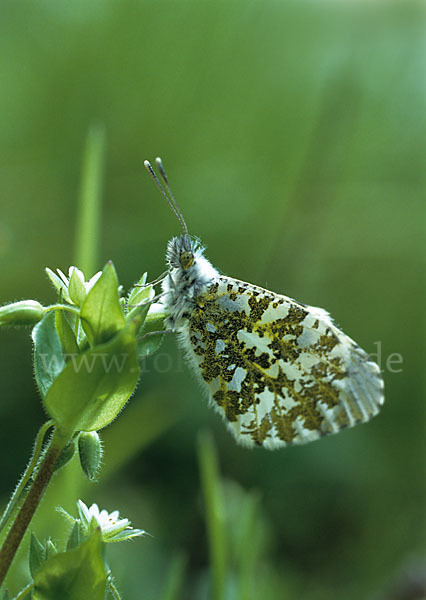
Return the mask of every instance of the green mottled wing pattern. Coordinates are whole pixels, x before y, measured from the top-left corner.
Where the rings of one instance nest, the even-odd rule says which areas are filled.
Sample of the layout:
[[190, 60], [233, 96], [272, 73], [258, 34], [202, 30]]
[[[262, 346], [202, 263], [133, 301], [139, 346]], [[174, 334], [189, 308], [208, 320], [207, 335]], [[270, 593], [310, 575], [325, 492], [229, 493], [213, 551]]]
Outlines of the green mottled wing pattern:
[[222, 414], [238, 442], [249, 446], [260, 445], [269, 448], [277, 448], [296, 443], [305, 443], [368, 420], [377, 414], [383, 401], [383, 382], [379, 368], [357, 344], [337, 328], [323, 309], [302, 305], [289, 298], [231, 278], [221, 276], [208, 287], [208, 292], [196, 298], [196, 305], [180, 335], [190, 361], [206, 387], [213, 406]]

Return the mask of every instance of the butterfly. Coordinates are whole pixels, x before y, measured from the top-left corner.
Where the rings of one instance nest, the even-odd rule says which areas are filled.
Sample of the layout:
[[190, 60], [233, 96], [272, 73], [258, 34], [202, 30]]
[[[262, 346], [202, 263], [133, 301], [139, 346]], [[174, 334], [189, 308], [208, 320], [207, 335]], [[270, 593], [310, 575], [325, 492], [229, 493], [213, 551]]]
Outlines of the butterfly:
[[369, 420], [378, 413], [384, 399], [384, 386], [379, 367], [355, 342], [338, 328], [325, 310], [300, 303], [288, 297], [221, 274], [209, 262], [200, 241], [190, 236], [182, 214], [171, 191], [161, 159], [157, 158], [156, 164], [164, 181], [168, 194], [164, 190], [149, 162], [145, 160], [145, 166], [152, 176], [180, 222], [183, 233], [169, 241], [166, 255], [168, 270], [163, 282], [162, 304], [166, 315], [165, 328], [176, 333], [187, 360], [206, 391], [211, 405], [221, 414], [237, 442], [249, 447], [260, 446], [270, 449], [306, 443]]

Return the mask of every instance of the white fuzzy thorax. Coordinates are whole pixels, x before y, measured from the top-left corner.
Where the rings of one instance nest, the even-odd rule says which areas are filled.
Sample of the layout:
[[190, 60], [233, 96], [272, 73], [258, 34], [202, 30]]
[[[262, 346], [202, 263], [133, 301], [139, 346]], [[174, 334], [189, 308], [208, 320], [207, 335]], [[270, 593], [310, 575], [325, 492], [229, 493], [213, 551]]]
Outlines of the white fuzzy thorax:
[[[198, 241], [192, 239], [187, 235], [171, 238], [167, 247], [167, 263], [170, 270], [162, 285], [164, 296], [162, 301], [167, 317], [165, 321], [166, 328], [173, 331], [179, 331], [185, 328], [189, 316], [195, 306], [197, 297], [206, 292], [208, 287], [219, 277], [219, 273], [203, 255], [204, 249]], [[193, 257], [193, 264], [188, 268], [183, 268], [180, 257], [185, 253], [191, 253]]]

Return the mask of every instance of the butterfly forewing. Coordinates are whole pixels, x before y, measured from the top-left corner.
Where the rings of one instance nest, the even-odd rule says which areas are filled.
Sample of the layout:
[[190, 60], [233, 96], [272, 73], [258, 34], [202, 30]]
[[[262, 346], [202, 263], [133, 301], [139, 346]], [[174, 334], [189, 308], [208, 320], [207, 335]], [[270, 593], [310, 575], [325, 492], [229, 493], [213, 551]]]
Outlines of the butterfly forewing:
[[303, 305], [289, 298], [231, 278], [220, 276], [195, 301], [195, 306], [188, 317], [188, 326], [181, 331], [181, 339], [195, 370], [206, 385], [214, 407], [223, 415], [238, 442], [248, 445], [262, 445], [273, 448], [295, 443], [305, 443], [369, 419], [377, 413], [383, 401], [383, 384], [378, 367], [357, 344], [337, 328], [324, 310]]

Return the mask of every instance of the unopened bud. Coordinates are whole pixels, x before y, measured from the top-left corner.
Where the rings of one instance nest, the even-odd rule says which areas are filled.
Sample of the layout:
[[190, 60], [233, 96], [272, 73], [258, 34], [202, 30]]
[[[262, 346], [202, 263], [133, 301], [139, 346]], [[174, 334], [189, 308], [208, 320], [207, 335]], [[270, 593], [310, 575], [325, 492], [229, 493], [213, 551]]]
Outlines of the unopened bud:
[[38, 302], [33, 300], [24, 300], [0, 307], [0, 325], [34, 325], [42, 319], [46, 309]]
[[78, 444], [80, 460], [83, 471], [90, 481], [96, 479], [100, 466], [103, 452], [102, 447], [102, 443], [97, 432], [93, 431], [91, 432], [82, 432], [78, 439]]

